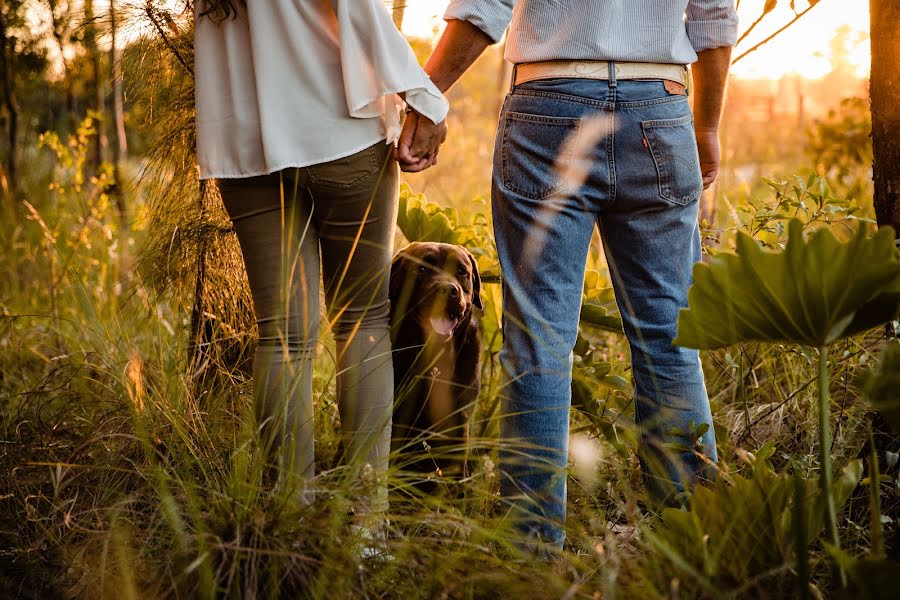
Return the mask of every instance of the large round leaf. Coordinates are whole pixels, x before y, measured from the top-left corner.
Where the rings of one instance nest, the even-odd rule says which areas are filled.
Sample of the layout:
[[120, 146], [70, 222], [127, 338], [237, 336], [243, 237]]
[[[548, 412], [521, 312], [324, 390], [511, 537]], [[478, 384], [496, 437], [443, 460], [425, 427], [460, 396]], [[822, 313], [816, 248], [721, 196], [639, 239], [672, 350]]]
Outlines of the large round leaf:
[[708, 264], [698, 264], [694, 271], [694, 283], [689, 292], [689, 307], [679, 314], [677, 345], [701, 349], [712, 349], [747, 341], [780, 341], [815, 346], [821, 346], [896, 318], [900, 312], [900, 261], [894, 245], [894, 232], [889, 228], [880, 229], [872, 238], [864, 226], [849, 240], [841, 243], [828, 229], [818, 230], [805, 239], [800, 221], [794, 219], [789, 226], [789, 241], [782, 252], [767, 251], [747, 234], [738, 233], [736, 254], [725, 253], [714, 256]]

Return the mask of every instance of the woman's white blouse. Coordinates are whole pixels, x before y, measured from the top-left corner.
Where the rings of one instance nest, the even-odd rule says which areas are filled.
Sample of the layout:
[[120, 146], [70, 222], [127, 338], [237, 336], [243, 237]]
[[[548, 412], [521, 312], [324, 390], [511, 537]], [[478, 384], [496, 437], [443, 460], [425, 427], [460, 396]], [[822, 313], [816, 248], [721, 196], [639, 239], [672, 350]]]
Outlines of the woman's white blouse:
[[[238, 17], [218, 23], [207, 17], [195, 17], [195, 85], [198, 159], [201, 179], [247, 177], [326, 162], [351, 155], [379, 141], [394, 142], [399, 135], [401, 101], [397, 94], [405, 91], [406, 103], [437, 124], [445, 119], [450, 106], [419, 65], [407, 41], [395, 27], [382, 0], [248, 0], [246, 9]], [[197, 1], [194, 9], [199, 15], [205, 2]]]

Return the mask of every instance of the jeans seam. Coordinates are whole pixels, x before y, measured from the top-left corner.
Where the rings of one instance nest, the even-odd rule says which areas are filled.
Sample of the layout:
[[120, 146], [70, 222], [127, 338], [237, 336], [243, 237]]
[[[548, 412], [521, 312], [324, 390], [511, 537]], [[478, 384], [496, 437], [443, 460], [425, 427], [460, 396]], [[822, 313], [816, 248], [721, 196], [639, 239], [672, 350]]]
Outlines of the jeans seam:
[[666, 104], [682, 101], [686, 101], [686, 96], [674, 95], [673, 96], [640, 101], [634, 101], [617, 103], [616, 108], [624, 110], [637, 109]]
[[534, 91], [519, 88], [511, 95], [551, 98], [559, 100], [588, 105], [603, 108], [608, 108], [612, 107], [612, 103], [606, 100], [597, 100], [576, 96], [551, 92]]
[[240, 221], [267, 213], [279, 210], [282, 208], [280, 204], [278, 205], [262, 208], [257, 209], [252, 211], [232, 217], [229, 215], [233, 224]]
[[611, 209], [614, 205], [616, 201], [616, 194], [617, 190], [616, 181], [615, 152], [616, 108], [611, 111], [610, 117], [612, 121], [609, 134], [607, 137], [607, 151], [610, 177], [609, 202], [605, 210]]
[[374, 174], [379, 172], [378, 153], [374, 145], [360, 152], [367, 154], [369, 162], [368, 171], [363, 175], [351, 181], [346, 181], [340, 182], [327, 179], [317, 178], [315, 174], [315, 167], [319, 167], [323, 164], [309, 166], [305, 168], [307, 174], [311, 183], [334, 189], [347, 189], [352, 187], [371, 177]]
[[555, 124], [578, 125], [582, 119], [574, 117], [561, 117], [545, 115], [538, 115], [514, 111], [508, 111], [505, 118], [515, 120], [526, 122], [549, 124]]
[[636, 109], [682, 101], [686, 101], [687, 97], [682, 95], [674, 95], [646, 100], [619, 102], [611, 102], [608, 100], [596, 100], [588, 98], [555, 92], [540, 91], [525, 89], [518, 87], [512, 95], [517, 96], [543, 97], [604, 108], [611, 108], [614, 106], [620, 109]]

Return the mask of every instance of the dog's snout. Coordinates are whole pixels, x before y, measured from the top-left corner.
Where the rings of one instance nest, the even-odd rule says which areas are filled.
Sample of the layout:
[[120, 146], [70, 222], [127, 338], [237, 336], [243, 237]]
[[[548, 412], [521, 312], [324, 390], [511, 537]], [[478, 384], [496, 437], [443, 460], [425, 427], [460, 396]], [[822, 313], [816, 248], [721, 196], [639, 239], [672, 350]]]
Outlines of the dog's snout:
[[458, 286], [454, 284], [449, 284], [446, 290], [449, 297], [457, 300], [460, 296], [460, 291]]

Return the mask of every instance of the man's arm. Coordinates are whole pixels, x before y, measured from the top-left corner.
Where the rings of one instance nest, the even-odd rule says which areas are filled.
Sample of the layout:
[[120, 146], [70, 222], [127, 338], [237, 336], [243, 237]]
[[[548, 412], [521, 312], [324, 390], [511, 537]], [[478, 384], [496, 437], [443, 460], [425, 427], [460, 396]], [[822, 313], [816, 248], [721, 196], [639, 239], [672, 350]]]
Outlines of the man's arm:
[[446, 93], [452, 86], [472, 65], [479, 58], [486, 48], [495, 42], [480, 29], [468, 21], [462, 20], [450, 20], [432, 55], [425, 66], [425, 70], [435, 84], [442, 93]]
[[[463, 20], [450, 20], [436, 48], [425, 67], [426, 72], [441, 92], [445, 93], [466, 71], [493, 41], [490, 37], [473, 24]], [[441, 143], [446, 138], [447, 130], [445, 123], [435, 124], [415, 113], [408, 113], [397, 147], [396, 157], [405, 172], [420, 172], [436, 164], [438, 152], [435, 148], [435, 142]]]
[[732, 48], [728, 46], [698, 52], [698, 60], [692, 67], [694, 105], [694, 123], [700, 160], [704, 189], [708, 188], [717, 178], [720, 161], [720, 150], [718, 133], [724, 102], [725, 91], [731, 58]]
[[698, 56], [698, 60], [692, 67], [694, 103], [694, 117], [704, 188], [708, 188], [715, 181], [718, 174], [720, 159], [720, 150], [718, 136], [719, 123], [721, 118], [732, 47], [736, 44], [738, 21], [734, 0], [689, 0], [686, 13], [686, 28], [688, 37]]

